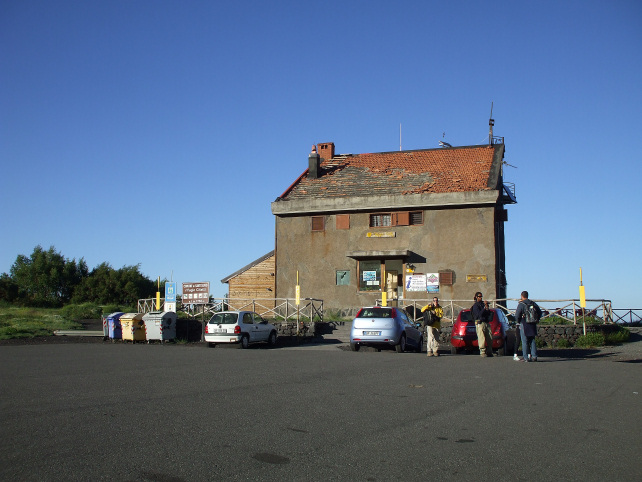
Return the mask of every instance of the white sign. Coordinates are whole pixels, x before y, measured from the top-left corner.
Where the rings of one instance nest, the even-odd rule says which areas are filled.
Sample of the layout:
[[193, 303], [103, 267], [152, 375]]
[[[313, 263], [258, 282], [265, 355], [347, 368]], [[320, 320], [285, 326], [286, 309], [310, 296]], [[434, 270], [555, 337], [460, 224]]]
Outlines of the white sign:
[[411, 291], [426, 292], [426, 275], [419, 274], [417, 275], [412, 275], [406, 276], [406, 285], [405, 287], [406, 291]]
[[165, 302], [164, 305], [164, 311], [167, 312], [176, 312], [176, 302]]
[[439, 291], [439, 274], [437, 273], [430, 273], [426, 275], [426, 291], [430, 293], [438, 293]]

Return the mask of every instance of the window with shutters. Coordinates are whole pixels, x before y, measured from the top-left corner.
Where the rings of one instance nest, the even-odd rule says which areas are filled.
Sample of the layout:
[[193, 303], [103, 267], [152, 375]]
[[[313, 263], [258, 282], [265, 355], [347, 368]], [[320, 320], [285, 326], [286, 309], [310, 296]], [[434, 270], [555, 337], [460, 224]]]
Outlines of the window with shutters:
[[392, 226], [392, 217], [391, 213], [383, 213], [379, 214], [370, 214], [370, 227], [381, 227]]
[[324, 231], [325, 227], [325, 217], [323, 216], [312, 216], [311, 221], [312, 231]]

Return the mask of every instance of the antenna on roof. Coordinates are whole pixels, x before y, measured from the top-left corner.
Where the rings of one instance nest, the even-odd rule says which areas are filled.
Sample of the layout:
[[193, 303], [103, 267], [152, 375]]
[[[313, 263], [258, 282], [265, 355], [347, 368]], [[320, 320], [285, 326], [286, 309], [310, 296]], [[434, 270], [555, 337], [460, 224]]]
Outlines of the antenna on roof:
[[492, 143], [493, 137], [493, 133], [494, 119], [492, 118], [493, 102], [491, 102], [491, 109], [489, 121], [489, 145], [493, 144]]
[[401, 128], [401, 124], [400, 122], [399, 133], [399, 151], [402, 151], [402, 139]]

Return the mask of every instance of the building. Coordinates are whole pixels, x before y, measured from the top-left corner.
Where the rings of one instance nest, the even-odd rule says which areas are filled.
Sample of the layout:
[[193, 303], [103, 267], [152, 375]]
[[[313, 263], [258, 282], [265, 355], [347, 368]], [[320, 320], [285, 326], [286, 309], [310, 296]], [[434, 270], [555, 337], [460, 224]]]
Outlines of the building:
[[472, 300], [475, 291], [481, 291], [487, 299], [505, 298], [506, 292], [504, 237], [504, 222], [508, 221], [505, 204], [515, 203], [514, 186], [503, 183], [502, 171], [505, 148], [502, 138], [489, 136], [490, 144], [471, 146], [392, 152], [336, 155], [334, 143], [324, 143], [314, 146], [308, 158], [308, 168], [270, 205], [275, 216], [276, 298], [294, 298], [297, 274], [302, 296], [323, 299], [325, 309], [347, 309], [373, 304], [384, 295], [391, 304], [426, 299], [437, 293], [443, 299]]
[[[275, 257], [273, 250], [244, 267], [221, 280], [221, 283], [228, 283], [228, 298], [233, 302], [233, 308], [240, 309], [240, 306], [248, 310], [247, 304], [251, 304], [253, 300], [260, 299], [260, 300], [273, 299], [275, 296]], [[270, 307], [274, 307], [273, 301]]]

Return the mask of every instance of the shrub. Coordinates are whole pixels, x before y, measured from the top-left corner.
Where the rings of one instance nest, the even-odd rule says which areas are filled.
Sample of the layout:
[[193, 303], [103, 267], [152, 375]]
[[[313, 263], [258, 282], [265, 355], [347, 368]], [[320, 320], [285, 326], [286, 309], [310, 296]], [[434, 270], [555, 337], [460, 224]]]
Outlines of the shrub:
[[604, 334], [597, 332], [592, 333], [588, 333], [579, 337], [578, 338], [574, 346], [581, 347], [585, 347], [583, 348], [602, 346], [605, 344], [605, 338]]
[[538, 337], [535, 338], [535, 343], [537, 348], [544, 348], [546, 345], [545, 339]]
[[627, 329], [622, 327], [618, 327], [618, 331], [605, 335], [605, 340], [606, 344], [618, 344], [628, 342], [630, 338], [630, 331]]
[[84, 319], [96, 319], [101, 317], [102, 311], [98, 305], [91, 303], [85, 303], [81, 304], [70, 304], [63, 307], [60, 311], [60, 315], [65, 319], [73, 321], [76, 321]]
[[557, 340], [556, 346], [559, 348], [569, 348], [571, 345], [568, 339], [564, 338], [561, 338]]
[[119, 306], [114, 304], [109, 304], [111, 305], [106, 305], [102, 306], [102, 316], [106, 316], [112, 313], [118, 312], [122, 312], [125, 310], [122, 310]]

